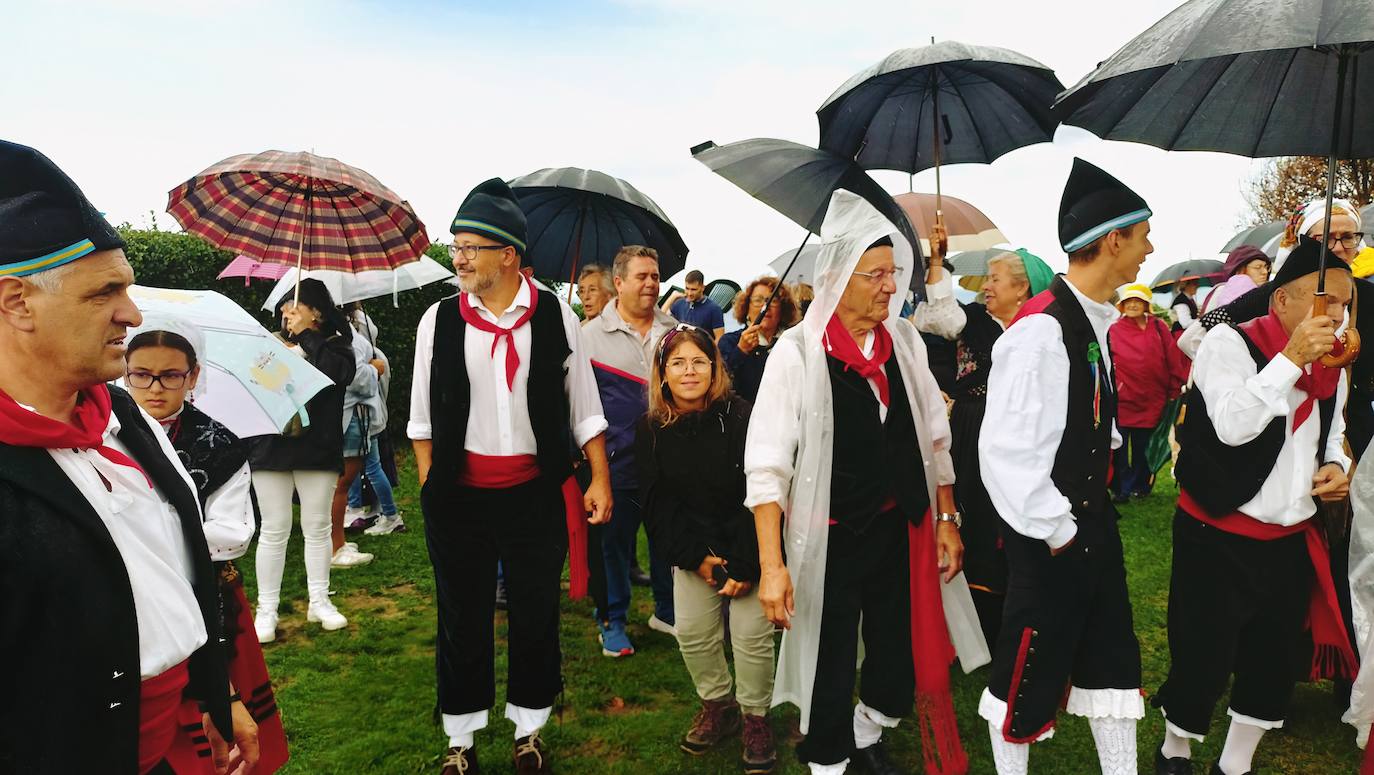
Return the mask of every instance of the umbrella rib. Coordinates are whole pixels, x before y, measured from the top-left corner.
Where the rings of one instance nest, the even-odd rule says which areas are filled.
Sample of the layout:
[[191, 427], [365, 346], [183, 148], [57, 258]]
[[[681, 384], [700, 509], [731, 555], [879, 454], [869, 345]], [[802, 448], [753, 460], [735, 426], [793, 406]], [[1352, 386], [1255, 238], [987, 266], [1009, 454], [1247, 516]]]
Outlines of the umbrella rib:
[[1249, 156], [1254, 159], [1269, 124], [1270, 119], [1280, 97], [1282, 86], [1287, 80], [1297, 56], [1297, 50], [1289, 50], [1288, 55], [1288, 62], [1284, 69], [1283, 78], [1279, 80], [1278, 88], [1274, 89], [1273, 95], [1268, 109], [1265, 115], [1264, 121], [1260, 125], [1260, 131], [1251, 147]]
[[[969, 110], [970, 124], [980, 145], [986, 154], [988, 146], [979, 127], [979, 122], [972, 120], [972, 111]], [[967, 106], [969, 105], [958, 85], [953, 78], [949, 78], [949, 82], [960, 102]]]

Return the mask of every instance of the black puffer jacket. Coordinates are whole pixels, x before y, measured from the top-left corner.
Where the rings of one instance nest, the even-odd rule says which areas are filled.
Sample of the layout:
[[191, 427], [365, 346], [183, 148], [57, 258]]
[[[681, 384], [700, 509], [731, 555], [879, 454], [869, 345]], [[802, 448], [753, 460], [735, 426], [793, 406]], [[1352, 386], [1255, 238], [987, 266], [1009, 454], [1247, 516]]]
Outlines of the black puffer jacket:
[[306, 407], [311, 422], [301, 435], [294, 437], [276, 436], [261, 436], [246, 440], [251, 443], [250, 466], [255, 471], [327, 470], [343, 471], [343, 432], [340, 419], [343, 413], [344, 392], [355, 374], [355, 358], [348, 332], [323, 334], [312, 329], [291, 337], [291, 341], [300, 346], [307, 360], [333, 381], [334, 385], [324, 389], [307, 402]]

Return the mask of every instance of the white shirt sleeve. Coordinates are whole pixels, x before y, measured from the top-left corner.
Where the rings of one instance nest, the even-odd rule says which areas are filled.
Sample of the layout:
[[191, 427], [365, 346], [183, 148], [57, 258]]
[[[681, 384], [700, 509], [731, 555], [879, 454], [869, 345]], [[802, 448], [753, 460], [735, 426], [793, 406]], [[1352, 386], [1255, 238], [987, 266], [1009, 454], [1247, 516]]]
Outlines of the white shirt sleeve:
[[567, 363], [565, 386], [569, 400], [570, 415], [569, 422], [575, 442], [579, 448], [607, 430], [608, 423], [605, 417], [593, 369], [583, 343], [581, 322], [571, 308], [559, 302], [570, 353]]
[[1343, 374], [1339, 380], [1335, 396], [1336, 402], [1330, 433], [1325, 441], [1325, 454], [1323, 458], [1323, 463], [1338, 463], [1346, 473], [1350, 473], [1351, 459], [1345, 454], [1344, 436], [1346, 424], [1345, 411], [1347, 404], [1349, 386], [1347, 374]]
[[1181, 303], [1173, 306], [1172, 309], [1176, 320], [1182, 328], [1188, 328], [1194, 321], [1191, 309], [1185, 304]]
[[927, 285], [927, 299], [918, 304], [912, 316], [912, 321], [920, 331], [937, 335], [951, 341], [957, 338], [966, 325], [966, 313], [954, 297], [952, 289], [952, 274], [945, 268], [941, 273], [941, 280], [933, 285]]
[[1209, 329], [1205, 328], [1200, 320], [1189, 324], [1177, 340], [1177, 347], [1191, 360], [1195, 360], [1199, 348]]
[[786, 508], [795, 466], [802, 422], [800, 394], [805, 384], [802, 352], [794, 338], [787, 338], [779, 341], [769, 353], [751, 415], [747, 436], [744, 463], [746, 478], [746, 497], [744, 505], [749, 508], [768, 503], [777, 503]]
[[412, 378], [410, 416], [407, 427], [407, 436], [414, 440], [432, 440], [432, 425], [430, 391], [430, 369], [433, 355], [435, 327], [439, 303], [435, 303], [425, 312], [420, 321], [417, 328]]
[[1078, 532], [1069, 502], [1053, 483], [1051, 473], [1066, 423], [1070, 366], [1058, 322], [1049, 315], [1037, 314], [1026, 317], [1007, 330], [994, 345], [988, 385], [987, 408], [979, 436], [979, 457], [983, 481], [991, 500], [1000, 515], [1015, 531], [1030, 538], [1045, 540], [1053, 550], [1066, 545]]
[[251, 496], [251, 473], [248, 464], [244, 464], [228, 481], [207, 498], [204, 521], [204, 532], [213, 562], [237, 559], [245, 554], [255, 531], [254, 515]]
[[1262, 369], [1256, 372], [1254, 361], [1240, 334], [1228, 324], [1214, 327], [1205, 337], [1198, 350], [1192, 373], [1195, 387], [1200, 390], [1207, 406], [1207, 414], [1221, 442], [1230, 446], [1240, 446], [1258, 437], [1275, 417], [1286, 417], [1290, 412], [1289, 395], [1302, 373], [1301, 369], [1284, 355], [1278, 354]]

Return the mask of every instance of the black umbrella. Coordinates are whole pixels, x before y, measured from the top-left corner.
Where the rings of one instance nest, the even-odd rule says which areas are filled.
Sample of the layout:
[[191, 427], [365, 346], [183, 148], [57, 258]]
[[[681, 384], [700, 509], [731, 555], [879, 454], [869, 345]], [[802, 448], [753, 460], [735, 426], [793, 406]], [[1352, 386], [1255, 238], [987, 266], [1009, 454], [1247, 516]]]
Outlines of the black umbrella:
[[627, 182], [598, 171], [570, 167], [543, 169], [509, 181], [528, 220], [528, 247], [524, 262], [534, 268], [536, 276], [573, 281], [583, 263], [608, 263], [623, 245], [637, 244], [653, 247], [658, 253], [660, 273], [667, 278], [684, 268], [688, 249], [675, 227], [655, 202]]
[[[1313, 155], [1328, 156], [1327, 231], [1337, 159], [1374, 157], [1374, 15], [1368, 0], [1190, 0], [1123, 47], [1056, 102], [1055, 112], [1065, 123], [1083, 127], [1106, 139], [1142, 142], [1168, 150], [1203, 150], [1233, 153], [1251, 157]], [[1319, 272], [1314, 312], [1325, 311], [1324, 271]], [[1324, 270], [1328, 245], [1324, 242], [1319, 265]], [[1358, 346], [1351, 337], [1346, 349], [1350, 355]]]
[[821, 148], [857, 161], [864, 169], [893, 169], [911, 174], [934, 167], [936, 171], [936, 194], [940, 195], [939, 166], [943, 163], [990, 163], [1011, 150], [1051, 140], [1057, 123], [1049, 110], [1053, 99], [1064, 87], [1047, 66], [1012, 50], [945, 41], [927, 46], [899, 50], [850, 78], [834, 92], [818, 110]]
[[813, 233], [819, 233], [832, 195], [837, 189], [845, 189], [865, 199], [887, 218], [912, 245], [919, 271], [914, 272], [913, 288], [919, 296], [923, 295], [924, 261], [919, 240], [905, 212], [877, 182], [852, 161], [821, 150], [789, 141], [769, 138], [757, 138], [719, 146], [709, 141], [691, 149], [693, 157], [721, 176], [806, 229], [808, 233], [793, 258], [794, 262]]
[[[1224, 253], [1229, 253], [1239, 247], [1247, 245], [1262, 249], [1274, 242], [1284, 231], [1287, 223], [1283, 220], [1277, 220], [1247, 228], [1236, 234], [1219, 252]], [[1266, 251], [1272, 259], [1276, 256], [1271, 252]]]

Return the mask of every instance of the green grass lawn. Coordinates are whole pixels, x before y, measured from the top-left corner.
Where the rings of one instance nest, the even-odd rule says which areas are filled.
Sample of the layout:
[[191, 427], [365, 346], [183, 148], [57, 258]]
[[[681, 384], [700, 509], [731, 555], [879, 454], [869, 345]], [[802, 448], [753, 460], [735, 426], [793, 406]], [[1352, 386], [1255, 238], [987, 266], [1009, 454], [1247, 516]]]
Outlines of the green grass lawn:
[[[338, 607], [351, 620], [348, 629], [328, 634], [305, 622], [306, 599], [299, 533], [293, 535], [283, 593], [281, 636], [265, 650], [292, 748], [288, 773], [435, 773], [447, 740], [435, 721], [433, 581], [425, 547], [414, 472], [407, 462], [398, 494], [410, 531], [403, 535], [358, 538], [362, 549], [378, 555], [369, 566], [334, 572], [332, 586]], [[704, 758], [682, 754], [675, 743], [698, 708], [694, 690], [672, 639], [646, 628], [651, 606], [648, 590], [636, 588], [630, 632], [638, 653], [616, 661], [599, 655], [589, 601], [564, 602], [562, 633], [566, 688], [561, 723], [555, 718], [544, 734], [556, 757], [556, 771], [565, 774], [738, 773], [739, 740]], [[1167, 669], [1166, 613], [1174, 487], [1162, 481], [1156, 496], [1125, 507], [1122, 526], [1147, 693], [1158, 687]], [[1327, 684], [1299, 685], [1286, 728], [1265, 736], [1254, 764], [1264, 773], [1355, 773], [1359, 762], [1351, 728], [1341, 724]], [[1099, 771], [1089, 731], [1084, 720], [1063, 715], [1056, 737], [1032, 749], [1032, 773], [1089, 773]], [[955, 699], [963, 742], [970, 756], [972, 773], [994, 773], [985, 723], [975, 713], [986, 669], [955, 677]], [[504, 665], [498, 664], [497, 709], [490, 727], [477, 736], [484, 773], [510, 773], [513, 727], [504, 718]], [[788, 741], [797, 719], [794, 708], [775, 710], [773, 722], [780, 744], [780, 773], [803, 773]], [[886, 736], [897, 758], [921, 773], [919, 745], [913, 726], [906, 724]], [[1153, 771], [1153, 752], [1162, 738], [1162, 719], [1150, 708], [1140, 731], [1141, 773]], [[1228, 718], [1222, 703], [1207, 742], [1194, 752], [1203, 774], [1218, 755]], [[252, 598], [251, 552], [246, 566]], [[498, 619], [498, 639], [504, 635], [504, 619]], [[504, 662], [504, 648], [498, 643], [498, 659]]]

